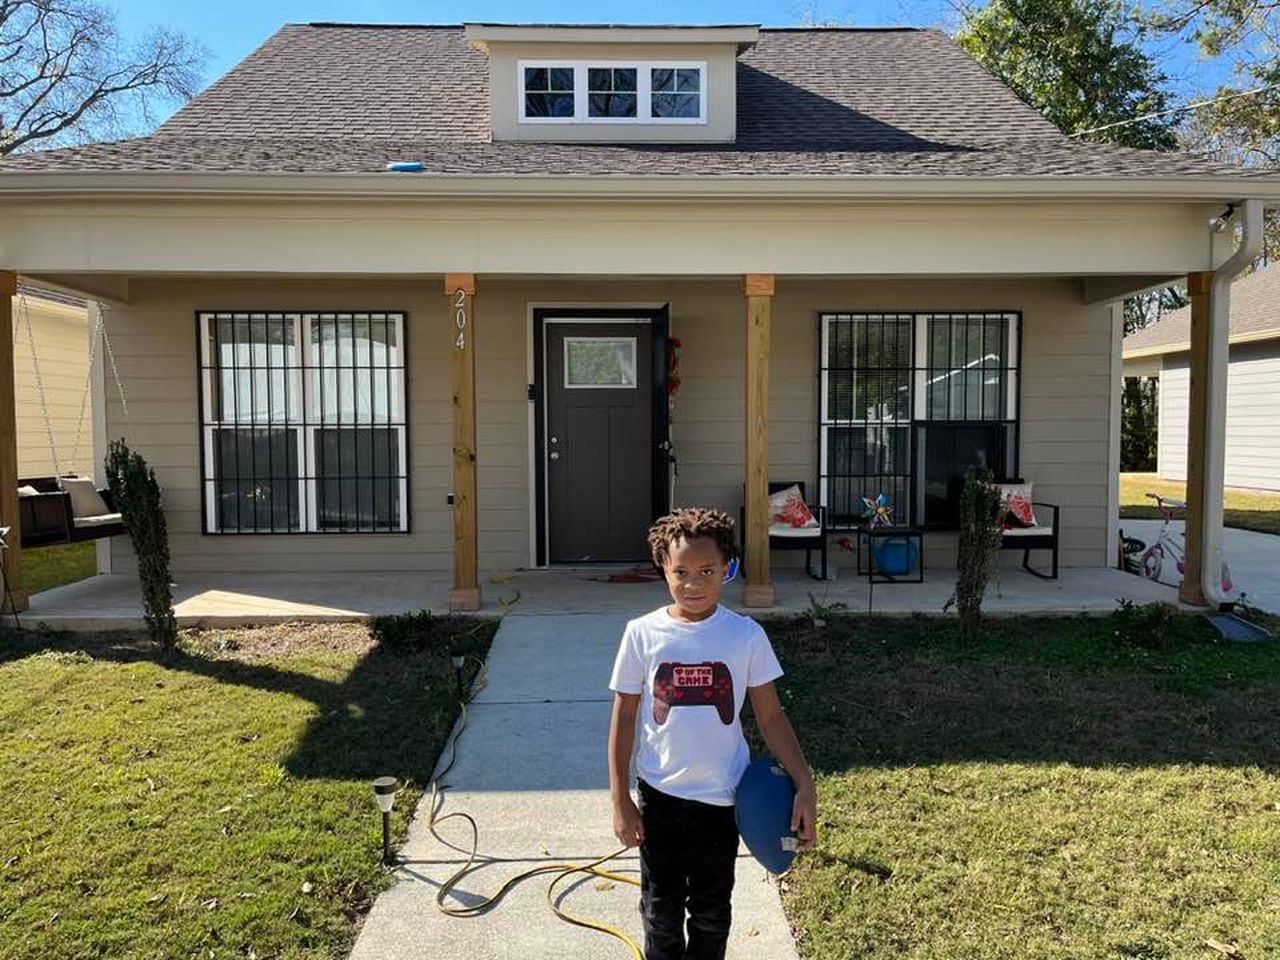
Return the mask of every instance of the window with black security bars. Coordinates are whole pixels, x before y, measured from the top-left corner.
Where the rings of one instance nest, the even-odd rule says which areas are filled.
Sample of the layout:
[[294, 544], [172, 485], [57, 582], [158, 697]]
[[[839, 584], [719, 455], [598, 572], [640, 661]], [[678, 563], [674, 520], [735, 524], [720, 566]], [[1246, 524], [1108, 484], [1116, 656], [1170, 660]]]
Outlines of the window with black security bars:
[[821, 316], [819, 442], [820, 496], [833, 528], [850, 528], [866, 521], [866, 502], [883, 495], [891, 504], [893, 523], [937, 527], [954, 526], [960, 487], [969, 467], [989, 469], [998, 480], [1016, 476], [1018, 444], [1018, 314], [1013, 312], [861, 313], [825, 313]]
[[202, 482], [205, 531], [211, 533], [386, 533], [408, 531], [404, 313], [395, 312], [276, 312], [230, 311], [199, 313], [201, 388]]

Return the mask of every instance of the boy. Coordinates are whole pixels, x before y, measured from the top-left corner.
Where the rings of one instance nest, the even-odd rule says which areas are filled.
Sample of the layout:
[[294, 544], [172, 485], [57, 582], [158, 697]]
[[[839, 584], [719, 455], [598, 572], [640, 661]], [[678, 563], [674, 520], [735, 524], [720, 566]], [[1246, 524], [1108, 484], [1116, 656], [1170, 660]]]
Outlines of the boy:
[[[720, 960], [725, 956], [738, 837], [733, 809], [735, 787], [750, 758], [738, 717], [747, 691], [765, 743], [797, 785], [791, 824], [804, 848], [814, 845], [817, 803], [811, 774], [794, 733], [781, 707], [772, 682], [783, 674], [765, 632], [756, 622], [720, 606], [719, 599], [728, 563], [736, 554], [732, 520], [722, 511], [687, 507], [660, 518], [648, 532], [653, 561], [662, 568], [673, 602], [627, 624], [609, 685], [615, 693], [608, 747], [614, 833], [625, 846], [640, 846], [641, 904], [646, 960]], [[639, 807], [631, 800], [628, 771], [635, 739], [637, 711], [642, 722], [637, 758]]]

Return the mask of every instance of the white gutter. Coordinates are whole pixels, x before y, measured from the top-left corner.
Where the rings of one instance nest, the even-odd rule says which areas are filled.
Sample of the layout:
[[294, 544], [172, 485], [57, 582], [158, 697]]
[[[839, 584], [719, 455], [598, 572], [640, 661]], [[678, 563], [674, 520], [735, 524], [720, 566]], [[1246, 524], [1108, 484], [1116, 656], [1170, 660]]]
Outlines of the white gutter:
[[576, 200], [668, 199], [685, 202], [737, 200], [829, 203], [833, 200], [958, 202], [1084, 200], [1179, 201], [1221, 203], [1238, 198], [1246, 184], [1251, 195], [1280, 203], [1280, 177], [998, 177], [926, 176], [776, 175], [481, 175], [470, 174], [242, 172], [0, 171], [0, 199], [69, 199], [90, 196], [106, 198], [224, 198], [240, 196], [295, 198], [371, 199]]
[[1264, 232], [1263, 204], [1258, 198], [1243, 201], [1242, 234], [1240, 245], [1234, 254], [1215, 271], [1210, 288], [1208, 379], [1206, 387], [1205, 462], [1201, 525], [1201, 584], [1203, 595], [1210, 606], [1220, 609], [1234, 602], [1223, 590], [1222, 579], [1223, 552], [1222, 547], [1227, 385], [1229, 365], [1230, 287], [1234, 278], [1260, 254]]

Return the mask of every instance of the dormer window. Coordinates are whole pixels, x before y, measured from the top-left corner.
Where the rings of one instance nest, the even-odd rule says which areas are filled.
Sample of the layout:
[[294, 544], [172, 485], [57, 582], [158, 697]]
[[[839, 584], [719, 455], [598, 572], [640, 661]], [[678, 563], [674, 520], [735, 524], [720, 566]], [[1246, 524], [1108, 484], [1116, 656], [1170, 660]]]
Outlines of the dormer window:
[[575, 111], [575, 69], [570, 66], [543, 65], [527, 67], [523, 70], [524, 78], [523, 108], [526, 118], [554, 119], [558, 118], [573, 119]]
[[669, 118], [696, 119], [701, 111], [701, 70], [694, 68], [676, 68], [664, 67], [651, 69], [651, 88], [652, 94], [651, 113], [654, 118]]
[[593, 118], [636, 118], [638, 114], [637, 69], [633, 67], [591, 67], [587, 69], [588, 79], [588, 117]]
[[520, 88], [517, 92], [520, 123], [702, 124], [706, 122], [706, 64], [702, 62], [558, 62], [521, 60], [517, 72]]

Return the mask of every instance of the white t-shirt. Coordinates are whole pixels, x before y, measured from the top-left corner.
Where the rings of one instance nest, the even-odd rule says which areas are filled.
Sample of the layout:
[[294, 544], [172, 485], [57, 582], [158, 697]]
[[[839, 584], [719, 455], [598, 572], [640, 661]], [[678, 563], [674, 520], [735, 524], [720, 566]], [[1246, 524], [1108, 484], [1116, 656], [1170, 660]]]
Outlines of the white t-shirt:
[[738, 782], [750, 759], [739, 716], [748, 688], [773, 681], [784, 673], [760, 624], [721, 605], [707, 619], [689, 624], [670, 617], [665, 606], [628, 623], [621, 641], [609, 686], [615, 692], [641, 695], [636, 767], [639, 778], [666, 794], [716, 805], [731, 807]]

